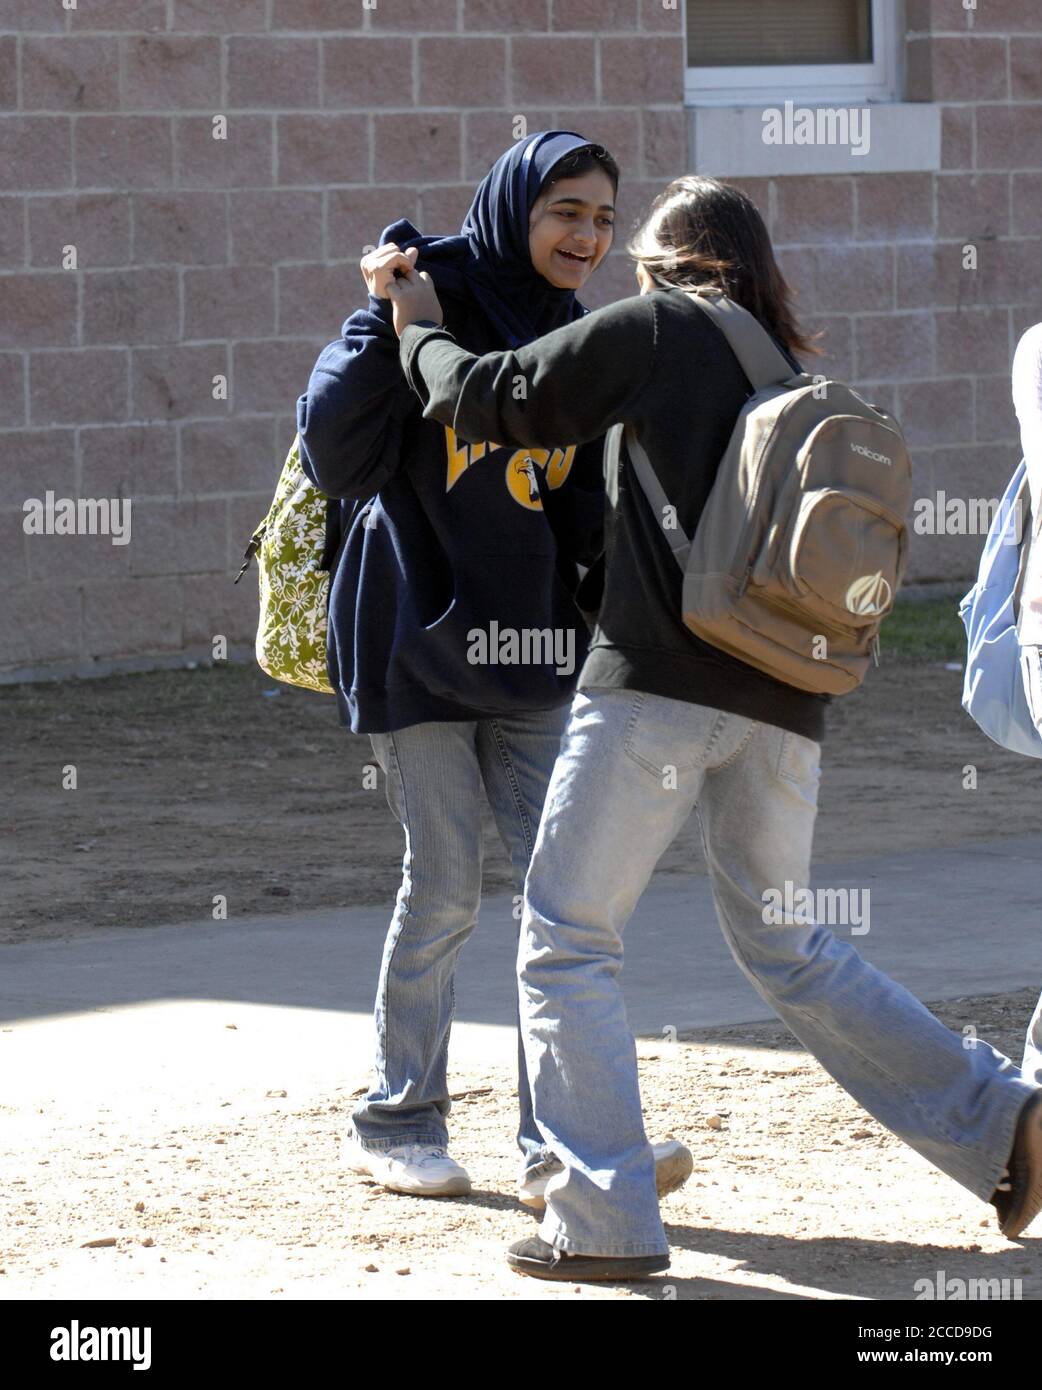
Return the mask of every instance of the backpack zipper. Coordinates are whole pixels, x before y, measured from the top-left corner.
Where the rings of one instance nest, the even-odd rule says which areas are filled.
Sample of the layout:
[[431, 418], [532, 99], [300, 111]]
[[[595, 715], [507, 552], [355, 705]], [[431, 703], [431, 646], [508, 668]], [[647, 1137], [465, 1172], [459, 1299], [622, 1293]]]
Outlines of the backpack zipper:
[[251, 560], [260, 548], [265, 527], [261, 526], [251, 539], [244, 553], [242, 566], [233, 582], [237, 584], [249, 567]]

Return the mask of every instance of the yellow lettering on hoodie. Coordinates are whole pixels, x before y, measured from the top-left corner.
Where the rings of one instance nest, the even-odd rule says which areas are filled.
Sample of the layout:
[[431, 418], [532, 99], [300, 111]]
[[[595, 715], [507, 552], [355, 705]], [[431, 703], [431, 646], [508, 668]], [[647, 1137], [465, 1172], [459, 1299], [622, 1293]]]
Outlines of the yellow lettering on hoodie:
[[445, 426], [445, 432], [448, 463], [446, 492], [448, 492], [467, 468], [484, 456], [489, 449], [498, 449], [501, 445], [484, 442], [471, 445], [458, 440], [452, 428]]
[[[507, 489], [513, 499], [528, 510], [542, 510], [534, 469], [538, 467], [544, 470], [549, 488], [555, 489], [563, 484], [571, 470], [576, 450], [575, 444], [563, 448], [545, 449], [532, 449], [524, 448], [514, 451], [507, 463], [505, 477]], [[503, 447], [499, 442], [487, 441], [470, 444], [459, 440], [451, 427], [445, 426], [447, 458], [446, 492], [450, 490], [469, 467], [491, 453]]]

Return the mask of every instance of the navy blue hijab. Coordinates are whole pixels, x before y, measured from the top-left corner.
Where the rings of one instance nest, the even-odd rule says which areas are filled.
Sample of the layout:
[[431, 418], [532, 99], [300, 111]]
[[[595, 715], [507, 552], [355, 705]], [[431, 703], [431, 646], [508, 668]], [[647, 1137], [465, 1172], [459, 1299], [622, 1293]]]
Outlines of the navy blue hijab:
[[[588, 313], [571, 290], [553, 287], [532, 265], [529, 249], [529, 214], [546, 177], [561, 158], [592, 143], [573, 131], [543, 131], [517, 143], [498, 159], [477, 189], [459, 235], [425, 237], [405, 218], [383, 230], [379, 243], [394, 242], [402, 249], [418, 247], [417, 267], [429, 273], [439, 293], [462, 301], [487, 317], [503, 348], [516, 349]], [[343, 324], [341, 340], [329, 344], [318, 359], [305, 394], [298, 400], [297, 421], [306, 457], [307, 437], [324, 427], [339, 430], [345, 409], [358, 420], [372, 411], [373, 401], [383, 401], [389, 419], [381, 423], [384, 455], [391, 456], [401, 449], [405, 417], [418, 410], [418, 402], [403, 374], [398, 373], [397, 390], [388, 393], [388, 337], [393, 336], [391, 301], [370, 295], [367, 308], [354, 311]], [[326, 554], [334, 557], [365, 503], [344, 500], [327, 515]]]
[[494, 326], [505, 347], [515, 349], [587, 313], [572, 290], [552, 286], [532, 265], [529, 249], [529, 217], [543, 181], [561, 158], [592, 143], [573, 131], [543, 131], [517, 143], [497, 160], [478, 187], [458, 235], [425, 237], [405, 218], [384, 229], [380, 241], [393, 241], [403, 250], [418, 247], [417, 269], [429, 272], [437, 290], [476, 302]]

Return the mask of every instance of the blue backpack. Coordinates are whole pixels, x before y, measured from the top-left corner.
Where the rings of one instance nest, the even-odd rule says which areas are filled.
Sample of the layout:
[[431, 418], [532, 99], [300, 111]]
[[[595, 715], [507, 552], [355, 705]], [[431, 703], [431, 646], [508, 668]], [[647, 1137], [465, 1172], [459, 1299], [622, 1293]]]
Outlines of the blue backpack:
[[960, 602], [959, 614], [966, 631], [968, 647], [961, 705], [990, 739], [1005, 749], [1042, 759], [1042, 736], [1034, 721], [1026, 693], [1017, 628], [1017, 604], [1027, 546], [1017, 528], [1017, 519], [1027, 519], [1029, 500], [1026, 463], [1022, 460], [1012, 477], [993, 520], [983, 550], [976, 583]]

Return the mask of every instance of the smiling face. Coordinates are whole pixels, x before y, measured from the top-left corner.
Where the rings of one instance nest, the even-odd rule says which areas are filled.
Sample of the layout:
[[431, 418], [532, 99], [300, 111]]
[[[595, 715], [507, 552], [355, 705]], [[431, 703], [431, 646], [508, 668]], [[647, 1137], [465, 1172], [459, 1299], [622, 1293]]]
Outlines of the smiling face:
[[601, 167], [576, 177], [559, 180], [540, 196], [532, 207], [529, 229], [529, 247], [533, 268], [556, 288], [578, 290], [605, 256], [612, 245], [614, 214], [614, 192], [611, 181]]

